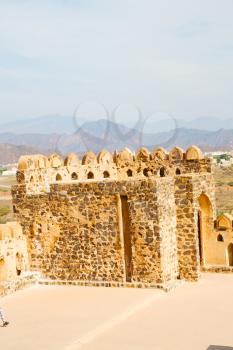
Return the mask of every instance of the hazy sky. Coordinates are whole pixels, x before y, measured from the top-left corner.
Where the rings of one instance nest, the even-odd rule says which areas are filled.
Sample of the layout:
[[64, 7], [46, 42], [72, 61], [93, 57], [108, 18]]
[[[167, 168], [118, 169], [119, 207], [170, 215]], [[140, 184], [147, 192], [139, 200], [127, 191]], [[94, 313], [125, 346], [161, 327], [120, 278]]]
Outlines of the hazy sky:
[[[233, 0], [77, 0], [42, 0], [38, 1], [0, 0], [0, 114], [1, 122], [4, 118], [13, 119], [51, 114], [71, 115], [78, 103], [91, 100], [99, 104], [105, 104], [110, 111], [117, 105], [138, 105], [147, 116], [153, 113], [170, 113], [179, 118], [191, 118], [204, 116], [233, 117]], [[123, 107], [120, 114], [127, 114]]]

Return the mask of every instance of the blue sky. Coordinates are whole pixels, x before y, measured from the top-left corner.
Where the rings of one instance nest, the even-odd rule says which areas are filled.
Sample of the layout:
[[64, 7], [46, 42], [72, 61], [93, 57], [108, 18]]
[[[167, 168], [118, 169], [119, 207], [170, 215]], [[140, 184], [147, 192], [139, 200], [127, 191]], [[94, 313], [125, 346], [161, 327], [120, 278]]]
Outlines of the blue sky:
[[71, 115], [78, 103], [85, 101], [95, 101], [96, 105], [105, 104], [110, 111], [117, 105], [122, 105], [120, 115], [134, 119], [134, 106], [139, 106], [145, 115], [168, 113], [180, 118], [192, 118], [206, 116], [216, 116], [224, 119], [233, 117], [232, 93], [233, 89], [233, 0], [160, 0], [74, 0], [8, 1], [0, 0], [0, 121], [33, 117], [52, 114]]

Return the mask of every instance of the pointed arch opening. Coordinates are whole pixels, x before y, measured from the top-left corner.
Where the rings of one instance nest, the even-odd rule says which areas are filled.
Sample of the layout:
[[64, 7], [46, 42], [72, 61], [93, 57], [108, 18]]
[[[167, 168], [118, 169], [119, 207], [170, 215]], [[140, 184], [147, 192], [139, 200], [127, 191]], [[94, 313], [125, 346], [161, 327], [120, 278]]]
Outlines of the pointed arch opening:
[[159, 176], [161, 177], [165, 177], [166, 175], [166, 171], [165, 167], [161, 167], [159, 170]]
[[228, 262], [229, 266], [233, 266], [233, 243], [230, 243], [228, 246], [227, 250], [228, 254]]
[[220, 234], [218, 234], [217, 239], [218, 242], [224, 242], [223, 236]]
[[73, 180], [77, 180], [78, 178], [78, 176], [76, 172], [73, 172], [71, 175], [71, 179]]
[[213, 211], [211, 202], [207, 195], [203, 193], [199, 196], [198, 201], [199, 205], [198, 216], [198, 232], [199, 250], [200, 262], [203, 266], [205, 264], [206, 256], [206, 252], [205, 245], [206, 247], [206, 242], [212, 231], [213, 227]]
[[149, 169], [148, 168], [144, 168], [143, 171], [143, 175], [146, 177], [150, 176], [149, 175]]
[[127, 171], [127, 175], [128, 177], [132, 177], [133, 175], [133, 173], [131, 169], [128, 169]]
[[94, 175], [93, 172], [89, 171], [91, 172], [88, 172], [87, 177], [87, 179], [94, 179]]
[[103, 174], [104, 179], [105, 178], [109, 178], [110, 176], [110, 175], [108, 171], [104, 171]]
[[62, 181], [62, 176], [59, 174], [57, 174], [56, 177], [56, 181]]

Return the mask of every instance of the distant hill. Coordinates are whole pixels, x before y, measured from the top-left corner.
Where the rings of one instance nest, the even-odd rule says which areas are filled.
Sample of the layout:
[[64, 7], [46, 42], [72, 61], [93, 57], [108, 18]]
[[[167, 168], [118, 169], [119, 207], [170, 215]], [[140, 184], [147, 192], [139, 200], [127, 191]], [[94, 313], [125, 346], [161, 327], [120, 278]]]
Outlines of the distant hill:
[[[84, 127], [88, 124], [99, 129], [100, 127], [99, 121], [90, 122], [80, 117], [76, 120], [71, 116], [50, 115], [28, 119], [16, 120], [12, 122], [4, 123], [0, 124], [0, 133], [27, 134], [71, 134], [75, 133], [80, 126]], [[223, 127], [228, 130], [233, 129], [233, 118], [224, 119], [213, 117], [208, 117], [196, 118], [192, 120], [186, 120], [179, 118], [170, 118], [166, 116], [162, 119], [154, 118], [148, 118], [143, 126], [143, 133], [152, 133], [167, 132], [176, 128], [193, 129], [209, 131], [218, 131]], [[106, 123], [106, 119], [100, 119], [103, 121]]]
[[145, 146], [151, 149], [157, 146], [162, 146], [169, 150], [176, 145], [186, 148], [193, 144], [200, 146], [204, 150], [228, 150], [233, 149], [233, 130], [221, 129], [217, 131], [210, 131], [194, 129], [179, 128], [167, 132], [149, 133], [143, 133], [136, 129], [131, 129], [119, 124], [102, 120], [86, 123], [74, 133], [70, 134], [62, 133], [53, 133], [49, 134], [31, 133], [20, 134], [8, 133], [0, 133], [0, 143], [27, 147], [24, 153], [34, 153], [33, 149], [40, 150], [40, 152], [49, 153], [47, 151], [65, 154], [71, 152], [83, 153], [90, 149], [97, 152], [104, 148], [106, 148], [111, 151], [125, 147], [135, 150], [142, 146]]
[[50, 116], [45, 116], [29, 119], [16, 120], [11, 122], [0, 124], [0, 131], [1, 133], [28, 134], [39, 133], [43, 134], [62, 133], [72, 133], [74, 130], [74, 125], [72, 116], [48, 115]]
[[30, 146], [17, 146], [9, 144], [0, 144], [0, 165], [3, 165], [12, 163], [16, 163], [21, 155], [30, 154], [34, 154], [41, 153], [41, 151], [36, 148], [34, 148]]

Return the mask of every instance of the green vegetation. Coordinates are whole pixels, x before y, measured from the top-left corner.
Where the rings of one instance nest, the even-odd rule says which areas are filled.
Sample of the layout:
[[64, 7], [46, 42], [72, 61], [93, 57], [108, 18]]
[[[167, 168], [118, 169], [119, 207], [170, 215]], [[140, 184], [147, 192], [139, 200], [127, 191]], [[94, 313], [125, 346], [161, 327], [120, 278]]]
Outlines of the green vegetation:
[[4, 216], [10, 213], [11, 210], [9, 206], [3, 206], [1, 207], [0, 208], [0, 217]]
[[227, 211], [217, 209], [216, 212], [217, 216], [219, 216], [225, 213]]
[[0, 175], [2, 175], [2, 172], [7, 170], [8, 169], [4, 167], [0, 167]]
[[218, 165], [221, 161], [222, 160], [229, 161], [232, 157], [231, 155], [224, 153], [223, 154], [215, 156], [212, 158], [216, 159]]
[[226, 185], [233, 186], [233, 181], [231, 181], [227, 183], [228, 184]]
[[0, 185], [0, 192], [2, 192], [7, 193], [5, 192], [10, 192], [10, 189], [5, 187], [1, 187]]

